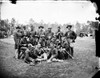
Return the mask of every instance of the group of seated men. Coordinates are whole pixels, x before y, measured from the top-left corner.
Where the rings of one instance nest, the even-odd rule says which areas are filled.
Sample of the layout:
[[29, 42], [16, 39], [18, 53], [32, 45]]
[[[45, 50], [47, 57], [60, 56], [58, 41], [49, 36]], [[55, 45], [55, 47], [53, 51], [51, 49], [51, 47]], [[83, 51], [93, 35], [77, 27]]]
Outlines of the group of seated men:
[[54, 33], [52, 32], [52, 28], [50, 27], [46, 30], [44, 32], [44, 27], [42, 26], [37, 27], [40, 29], [37, 31], [35, 31], [33, 26], [31, 26], [31, 30], [29, 32], [25, 26], [22, 28], [18, 26], [16, 27], [16, 31], [14, 33], [15, 49], [16, 50], [15, 53], [16, 58], [21, 59], [22, 59], [27, 63], [35, 65], [36, 62], [47, 61], [47, 62], [56, 61], [61, 61], [65, 59], [73, 58], [73, 47], [70, 46], [70, 43], [75, 42], [75, 40], [77, 36], [75, 32], [71, 30], [71, 25], [66, 26], [67, 30], [65, 34], [61, 31], [61, 27], [59, 26], [56, 33]]

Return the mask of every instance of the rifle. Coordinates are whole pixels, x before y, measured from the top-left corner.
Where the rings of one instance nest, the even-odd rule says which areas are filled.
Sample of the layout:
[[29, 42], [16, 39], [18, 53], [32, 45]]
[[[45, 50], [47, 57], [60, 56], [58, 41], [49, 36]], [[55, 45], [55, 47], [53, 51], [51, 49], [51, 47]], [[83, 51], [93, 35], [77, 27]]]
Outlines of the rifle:
[[[61, 48], [61, 50], [65, 50], [68, 55], [73, 59], [75, 58], [64, 49]], [[71, 47], [69, 50], [71, 51]]]

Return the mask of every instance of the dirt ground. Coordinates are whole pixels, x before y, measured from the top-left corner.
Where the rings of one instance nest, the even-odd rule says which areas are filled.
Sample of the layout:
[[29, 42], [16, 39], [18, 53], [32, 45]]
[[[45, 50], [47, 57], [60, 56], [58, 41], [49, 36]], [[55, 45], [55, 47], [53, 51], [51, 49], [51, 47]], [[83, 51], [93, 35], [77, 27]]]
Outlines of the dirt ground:
[[35, 66], [30, 66], [27, 64], [22, 61], [24, 60], [17, 60], [13, 58], [14, 54], [14, 43], [13, 38], [8, 38], [6, 39], [1, 39], [0, 42], [0, 72], [1, 72], [0, 74], [7, 78], [91, 78], [97, 71], [93, 68], [95, 68], [96, 65], [97, 67], [97, 58], [95, 56], [95, 40], [91, 38], [77, 38], [75, 43], [74, 46], [74, 58], [73, 60], [69, 59], [71, 60], [66, 60], [63, 62], [54, 62], [48, 63], [44, 61], [45, 62], [40, 63]]

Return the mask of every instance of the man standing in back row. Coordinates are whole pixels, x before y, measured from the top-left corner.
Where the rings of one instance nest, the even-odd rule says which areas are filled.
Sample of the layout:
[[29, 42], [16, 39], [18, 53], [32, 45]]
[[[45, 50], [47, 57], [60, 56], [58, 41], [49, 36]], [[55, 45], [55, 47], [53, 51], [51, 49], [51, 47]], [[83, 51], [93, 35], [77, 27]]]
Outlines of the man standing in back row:
[[67, 30], [65, 34], [66, 39], [67, 39], [70, 44], [70, 51], [69, 55], [70, 53], [72, 59], [73, 56], [73, 46], [72, 48], [71, 44], [75, 42], [75, 40], [77, 37], [76, 33], [75, 32], [71, 30], [72, 26], [73, 25], [67, 25], [66, 29], [67, 27]]
[[37, 34], [39, 37], [40, 38], [45, 35], [45, 33], [44, 26], [40, 26], [39, 25]]
[[61, 39], [63, 36], [64, 35], [62, 31], [61, 32], [61, 27], [59, 25], [56, 33], [55, 32], [56, 39], [62, 40]]

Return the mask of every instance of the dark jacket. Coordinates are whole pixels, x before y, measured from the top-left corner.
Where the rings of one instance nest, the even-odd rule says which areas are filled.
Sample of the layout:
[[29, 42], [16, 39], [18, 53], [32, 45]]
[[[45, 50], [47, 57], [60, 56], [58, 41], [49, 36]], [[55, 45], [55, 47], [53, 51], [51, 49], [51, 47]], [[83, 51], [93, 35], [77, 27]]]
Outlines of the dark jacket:
[[62, 36], [63, 38], [63, 33], [64, 32], [58, 31], [55, 33], [56, 39], [61, 39]]
[[65, 33], [65, 37], [68, 39], [72, 39], [74, 40], [78, 37], [77, 36], [75, 32], [71, 30], [72, 31], [68, 31]]

